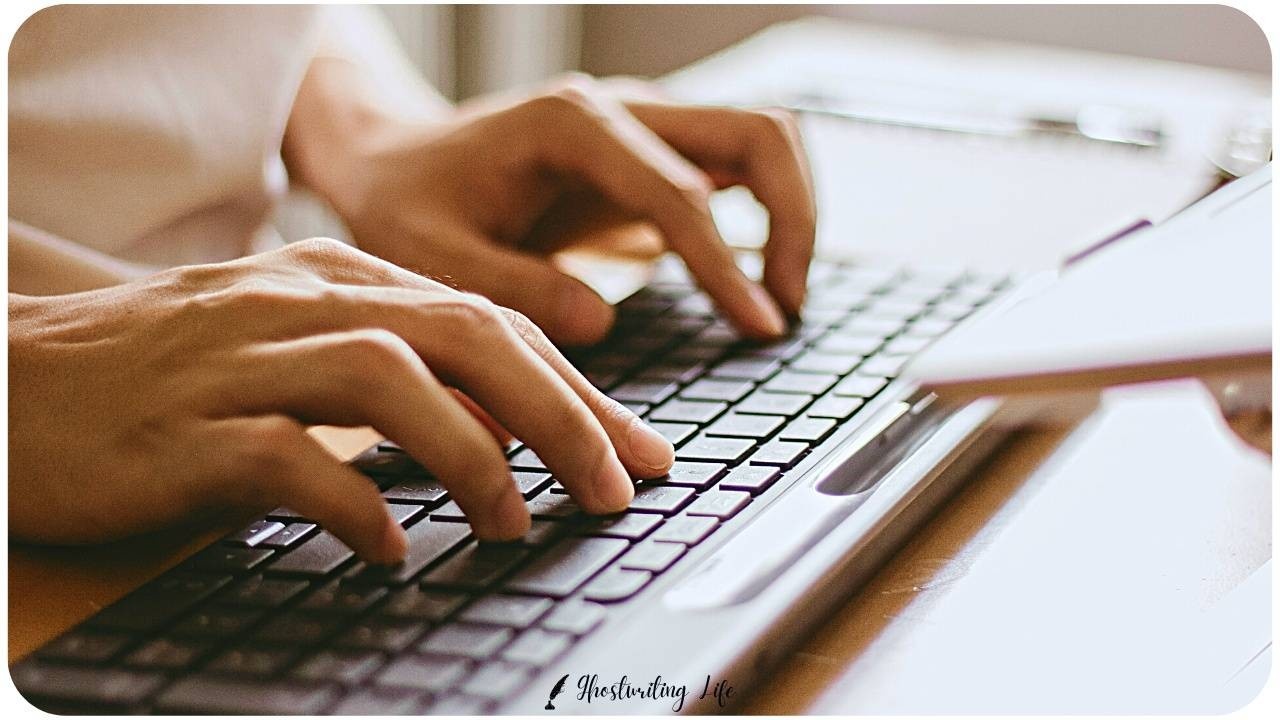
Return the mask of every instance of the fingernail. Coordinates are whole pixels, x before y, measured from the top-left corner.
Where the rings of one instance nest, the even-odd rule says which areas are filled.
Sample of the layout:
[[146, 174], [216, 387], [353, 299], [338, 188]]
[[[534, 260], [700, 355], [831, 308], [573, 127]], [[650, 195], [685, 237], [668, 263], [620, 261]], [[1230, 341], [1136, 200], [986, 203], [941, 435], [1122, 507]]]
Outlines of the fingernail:
[[560, 294], [557, 315], [559, 336], [566, 341], [575, 344], [588, 344], [602, 339], [613, 325], [615, 312], [602, 298], [589, 288], [576, 282], [566, 282]]
[[756, 316], [759, 328], [765, 334], [775, 337], [784, 334], [787, 329], [786, 321], [780, 309], [775, 301], [762, 286], [753, 283], [748, 286], [750, 295], [755, 303], [757, 310]]
[[633, 418], [628, 435], [628, 444], [633, 456], [657, 473], [665, 472], [670, 468], [674, 458], [674, 449], [672, 444], [663, 436], [638, 418]]
[[408, 545], [407, 537], [401, 525], [393, 518], [387, 515], [384, 530], [382, 544], [382, 559], [385, 564], [395, 564], [401, 562], [407, 553]]
[[597, 507], [587, 509], [595, 513], [607, 513], [620, 512], [628, 506], [634, 496], [634, 488], [630, 477], [612, 452], [604, 456], [600, 469], [597, 473], [594, 494]]
[[505, 492], [492, 508], [490, 524], [492, 531], [486, 539], [499, 540], [511, 540], [523, 536], [530, 528], [531, 520], [527, 507], [522, 496], [512, 487], [509, 491]]

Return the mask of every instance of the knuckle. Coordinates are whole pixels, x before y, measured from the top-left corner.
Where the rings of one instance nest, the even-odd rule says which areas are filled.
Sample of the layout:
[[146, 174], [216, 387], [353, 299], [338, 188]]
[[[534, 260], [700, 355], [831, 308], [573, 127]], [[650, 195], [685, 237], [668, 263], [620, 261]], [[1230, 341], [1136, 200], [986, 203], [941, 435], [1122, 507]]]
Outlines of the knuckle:
[[327, 237], [312, 237], [289, 244], [283, 251], [295, 258], [309, 262], [318, 262], [347, 256], [354, 252], [352, 248], [343, 242]]
[[407, 374], [418, 372], [422, 364], [420, 359], [406, 341], [391, 331], [378, 328], [373, 328], [350, 333], [342, 341], [342, 365], [355, 375], [363, 375], [359, 368], [373, 368], [380, 374], [388, 373]]
[[504, 331], [509, 327], [506, 318], [496, 305], [484, 297], [469, 293], [460, 293], [442, 302], [439, 307], [443, 314], [461, 335], [474, 339], [491, 338]]

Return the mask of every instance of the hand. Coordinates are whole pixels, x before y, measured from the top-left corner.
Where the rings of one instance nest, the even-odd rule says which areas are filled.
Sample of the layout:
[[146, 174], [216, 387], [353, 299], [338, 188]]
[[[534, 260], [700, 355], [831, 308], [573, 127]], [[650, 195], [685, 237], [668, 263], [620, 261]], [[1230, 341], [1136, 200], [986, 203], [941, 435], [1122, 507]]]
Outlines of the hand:
[[[405, 448], [446, 486], [482, 539], [512, 539], [525, 533], [531, 521], [498, 442], [483, 421], [490, 418], [529, 444], [588, 513], [622, 511], [634, 493], [629, 476], [660, 477], [672, 464], [672, 445], [627, 410], [591, 387], [523, 316], [411, 273], [334, 241], [312, 240], [235, 262], [180, 268], [116, 287], [47, 299], [10, 295], [10, 532], [19, 539], [58, 543], [102, 541], [159, 527], [200, 511], [288, 506], [316, 520], [371, 562], [395, 562], [403, 556], [406, 540], [371, 481], [333, 458], [304, 432], [305, 424], [370, 425]], [[466, 394], [461, 403], [451, 388]]]
[[[524, 312], [557, 340], [572, 344], [598, 341], [612, 324], [613, 310], [585, 285], [561, 272], [546, 258], [564, 236], [565, 224], [644, 220], [652, 223], [723, 312], [746, 335], [765, 339], [785, 332], [784, 314], [797, 315], [803, 302], [814, 239], [815, 211], [810, 176], [796, 126], [788, 113], [668, 104], [629, 90], [627, 100], [615, 88], [574, 77], [540, 94], [516, 100], [492, 98], [462, 110], [444, 123], [383, 126], [345, 160], [331, 148], [325, 162], [301, 162], [304, 172], [346, 219], [360, 247], [412, 270], [452, 283]], [[770, 227], [762, 289], [740, 273], [713, 222], [708, 203], [713, 189], [745, 184], [770, 211]]]

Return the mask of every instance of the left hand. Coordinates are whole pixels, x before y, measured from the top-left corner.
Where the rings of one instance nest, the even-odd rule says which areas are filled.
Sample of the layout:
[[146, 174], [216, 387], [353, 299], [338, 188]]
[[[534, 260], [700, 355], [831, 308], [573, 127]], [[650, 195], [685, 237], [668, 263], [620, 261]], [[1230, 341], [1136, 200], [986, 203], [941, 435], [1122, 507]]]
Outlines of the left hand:
[[[557, 341], [578, 345], [600, 340], [612, 325], [613, 309], [584, 284], [556, 269], [547, 256], [563, 247], [566, 230], [586, 224], [613, 226], [639, 220], [653, 225], [731, 322], [748, 337], [769, 338], [785, 333], [785, 315], [797, 315], [803, 303], [816, 226], [812, 182], [795, 123], [787, 113], [671, 104], [630, 92], [627, 100], [616, 88], [575, 76], [539, 94], [515, 100], [492, 99], [464, 108], [442, 124], [398, 124], [381, 128], [342, 171], [343, 183], [326, 194], [349, 225], [359, 247], [410, 269], [478, 293], [525, 313]], [[745, 184], [770, 212], [770, 226], [762, 288], [743, 275], [715, 227], [708, 203], [713, 190]]]

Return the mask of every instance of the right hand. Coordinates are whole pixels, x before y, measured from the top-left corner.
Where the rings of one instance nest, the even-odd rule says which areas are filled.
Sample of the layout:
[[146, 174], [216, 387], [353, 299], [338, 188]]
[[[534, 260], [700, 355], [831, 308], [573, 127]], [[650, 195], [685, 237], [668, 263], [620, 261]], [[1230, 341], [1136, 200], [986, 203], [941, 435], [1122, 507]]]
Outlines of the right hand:
[[531, 521], [498, 441], [485, 424], [495, 421], [533, 448], [586, 512], [607, 513], [624, 510], [634, 493], [630, 477], [661, 477], [674, 460], [671, 444], [619, 404], [594, 389], [525, 317], [330, 240], [308, 240], [274, 252], [225, 263], [185, 267], [103, 290], [45, 298], [10, 295], [10, 531], [17, 539], [61, 543], [96, 542], [152, 530], [201, 511], [288, 506], [319, 522], [369, 562], [391, 563], [402, 559], [407, 542], [372, 482], [332, 457], [304, 431], [307, 424], [372, 426], [404, 448], [446, 486], [482, 540], [514, 539], [528, 530]]

